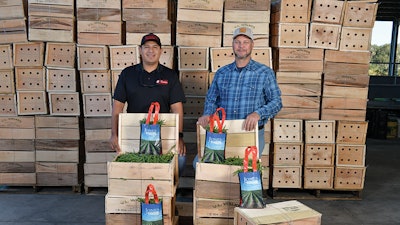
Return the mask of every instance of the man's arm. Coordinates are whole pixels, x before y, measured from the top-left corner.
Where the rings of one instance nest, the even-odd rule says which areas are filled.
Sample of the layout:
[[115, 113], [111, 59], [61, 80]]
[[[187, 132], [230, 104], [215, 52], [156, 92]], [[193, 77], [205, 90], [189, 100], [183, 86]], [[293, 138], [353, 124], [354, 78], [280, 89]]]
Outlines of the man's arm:
[[111, 136], [109, 141], [110, 143], [111, 148], [117, 152], [118, 153], [122, 152], [118, 143], [118, 130], [119, 114], [124, 111], [123, 110], [125, 105], [126, 104], [114, 99], [113, 103], [112, 112], [112, 119], [111, 117], [112, 123]]

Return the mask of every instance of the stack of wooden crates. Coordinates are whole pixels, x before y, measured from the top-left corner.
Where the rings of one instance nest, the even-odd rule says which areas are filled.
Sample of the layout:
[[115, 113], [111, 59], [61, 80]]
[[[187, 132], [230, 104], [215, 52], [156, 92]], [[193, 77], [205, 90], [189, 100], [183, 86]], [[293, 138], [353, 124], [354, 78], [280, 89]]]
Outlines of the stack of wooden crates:
[[[108, 183], [108, 192], [105, 199], [106, 225], [114, 225], [141, 224], [141, 211], [139, 199], [143, 199], [148, 185], [153, 184], [163, 204], [163, 215], [164, 224], [169, 225], [176, 225], [179, 218], [175, 214], [176, 190], [179, 182], [177, 154], [170, 163], [150, 163], [128, 162], [117, 162], [112, 160], [107, 163]], [[119, 115], [119, 142], [122, 152], [138, 152], [140, 143], [140, 121], [148, 115], [144, 113], [124, 113]], [[178, 114], [159, 114], [159, 119], [165, 122], [161, 128], [162, 150], [163, 154], [171, 151], [176, 153], [176, 147], [178, 143], [179, 122]]]

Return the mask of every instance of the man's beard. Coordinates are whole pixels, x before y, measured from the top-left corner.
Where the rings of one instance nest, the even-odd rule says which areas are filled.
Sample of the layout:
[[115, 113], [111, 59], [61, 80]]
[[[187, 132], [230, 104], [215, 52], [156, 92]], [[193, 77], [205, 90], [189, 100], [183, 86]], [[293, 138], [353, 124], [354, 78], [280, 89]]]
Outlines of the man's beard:
[[245, 56], [240, 56], [236, 53], [233, 54], [235, 54], [235, 58], [240, 59], [244, 59], [250, 56], [251, 56], [251, 50], [249, 53], [244, 55]]

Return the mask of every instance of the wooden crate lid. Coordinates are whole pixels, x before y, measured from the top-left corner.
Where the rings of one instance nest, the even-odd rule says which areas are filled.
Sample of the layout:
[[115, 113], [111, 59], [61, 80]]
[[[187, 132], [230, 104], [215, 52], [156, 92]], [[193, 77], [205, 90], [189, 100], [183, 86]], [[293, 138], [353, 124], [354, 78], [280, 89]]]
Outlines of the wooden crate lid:
[[78, 0], [80, 1], [76, 1], [76, 8], [106, 8], [115, 9], [113, 8], [121, 9], [121, 0], [109, 0], [105, 1], [93, 0]]
[[15, 43], [13, 44], [14, 62], [14, 66], [43, 66], [44, 56], [44, 42], [27, 42], [23, 43]]
[[305, 120], [305, 126], [304, 130], [305, 134], [305, 143], [335, 143], [336, 127], [336, 121], [334, 120]]
[[358, 145], [352, 144], [337, 144], [336, 147], [336, 166], [341, 166], [346, 167], [344, 166], [355, 167], [363, 167], [365, 166], [366, 146], [365, 144]]
[[84, 71], [80, 71], [81, 83], [81, 89], [82, 93], [110, 93], [111, 91], [111, 74], [109, 70], [86, 70]]
[[110, 56], [110, 69], [113, 70], [121, 70], [129, 66], [134, 65], [140, 63], [140, 56], [139, 52], [138, 45], [126, 45], [122, 46], [109, 46]]
[[221, 11], [222, 13], [223, 5], [224, 1], [218, 0], [201, 1], [183, 0], [179, 0], [177, 6], [178, 10], [178, 14], [180, 9], [191, 9], [204, 10], [217, 11]]
[[273, 141], [276, 142], [302, 142], [303, 140], [303, 120], [299, 119], [273, 119], [273, 124], [272, 122], [273, 130]]
[[45, 91], [17, 91], [18, 113], [18, 115], [28, 115], [47, 114], [48, 112], [47, 97]]
[[[57, 92], [50, 92], [48, 93], [49, 97], [49, 101], [50, 115], [65, 116], [79, 116], [80, 114], [80, 108], [79, 93], [77, 92], [71, 93], [73, 92], [63, 92], [65, 93]], [[65, 127], [64, 124], [62, 127], [66, 128]]]
[[76, 70], [71, 68], [46, 68], [46, 90], [49, 92], [59, 92], [57, 91], [66, 92], [75, 92], [77, 88], [76, 87], [77, 83], [76, 74]]
[[292, 83], [294, 84], [299, 83], [308, 84], [306, 83], [317, 84], [321, 84], [322, 74], [323, 73], [317, 72], [276, 72], [276, 78], [279, 84], [287, 83], [288, 84]]
[[46, 44], [45, 65], [45, 66], [49, 67], [66, 68], [75, 68], [76, 50], [76, 44], [74, 43], [63, 43], [47, 42]]
[[331, 24], [342, 24], [344, 14], [345, 2], [346, 1], [328, 0], [315, 0], [313, 6], [312, 11], [311, 22], [319, 22]]
[[16, 90], [19, 91], [45, 91], [46, 87], [45, 78], [45, 68], [44, 66], [36, 67], [31, 67], [27, 66], [29, 67], [17, 67], [15, 68], [15, 72]]
[[9, 43], [22, 42], [26, 42], [27, 40], [27, 36], [25, 18], [21, 19], [16, 19], [0, 20], [0, 27], [2, 27], [2, 29], [0, 33], [0, 43]]
[[14, 82], [14, 71], [10, 69], [6, 70], [0, 70], [0, 94], [11, 94], [15, 93]]
[[225, 0], [224, 6], [224, 10], [245, 10], [264, 11], [269, 11], [270, 9], [271, 1], [269, 0], [263, 0], [247, 1], [229, 0]]
[[316, 166], [334, 166], [335, 146], [337, 146], [333, 143], [310, 143], [312, 144], [305, 143], [304, 148], [304, 165], [305, 167]]
[[158, 0], [146, 1], [128, 0], [122, 0], [122, 8], [160, 8], [164, 9], [169, 7], [168, 2], [168, 0]]
[[179, 70], [208, 70], [209, 64], [209, 48], [207, 47], [179, 47], [178, 50], [178, 60]]
[[16, 95], [14, 94], [0, 94], [0, 116], [17, 116], [17, 108]]
[[88, 94], [83, 94], [84, 117], [98, 117], [111, 116], [112, 104], [112, 98], [110, 93], [93, 93]]
[[342, 27], [342, 30], [340, 42], [340, 46], [339, 50], [342, 51], [363, 52], [370, 53], [371, 42], [372, 34], [372, 28], [362, 28], [346, 27]]
[[365, 64], [369, 64], [371, 57], [371, 52], [356, 52], [342, 51], [330, 50], [326, 50], [325, 53], [324, 57], [324, 61], [331, 62], [348, 63]]
[[347, 27], [356, 27], [373, 28], [376, 19], [376, 15], [378, 7], [378, 3], [377, 2], [365, 1], [346, 1], [345, 6], [344, 17], [342, 26]]
[[0, 69], [12, 69], [13, 67], [13, 57], [11, 45], [0, 45]]
[[330, 49], [337, 50], [339, 49], [340, 38], [342, 25], [318, 23], [314, 22], [310, 24], [310, 31], [309, 42], [308, 46], [314, 48]]
[[109, 56], [108, 47], [104, 45], [84, 45], [78, 44], [77, 47], [78, 66], [78, 70], [105, 70], [109, 69]]

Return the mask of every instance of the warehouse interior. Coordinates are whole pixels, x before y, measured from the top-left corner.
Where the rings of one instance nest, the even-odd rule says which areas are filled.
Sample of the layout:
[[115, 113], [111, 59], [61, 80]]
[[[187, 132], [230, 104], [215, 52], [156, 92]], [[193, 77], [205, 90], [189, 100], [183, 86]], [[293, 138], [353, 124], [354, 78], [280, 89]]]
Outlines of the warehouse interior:
[[[400, 217], [397, 210], [399, 199], [397, 194], [400, 190], [400, 169], [398, 165], [400, 161], [400, 156], [397, 151], [400, 145], [400, 140], [398, 136], [388, 138], [388, 125], [391, 118], [400, 118], [400, 85], [399, 74], [393, 76], [400, 63], [399, 56], [395, 54], [398, 47], [400, 19], [400, 2], [395, 0], [378, 0], [378, 7], [375, 21], [392, 21], [393, 25], [389, 67], [389, 75], [375, 76], [369, 76], [368, 99], [366, 111], [366, 119], [368, 126], [366, 139], [365, 172], [365, 182], [362, 190], [337, 192], [325, 191], [318, 192], [294, 189], [284, 190], [278, 189], [276, 193], [270, 190], [264, 192], [267, 204], [291, 200], [297, 200], [322, 214], [321, 224], [328, 225], [367, 225], [378, 224], [385, 225], [400, 224]], [[87, 187], [83, 185], [75, 186], [63, 186], [56, 187], [46, 186], [12, 185], [0, 183], [0, 225], [57, 225], [61, 224], [78, 225], [94, 225], [107, 224], [105, 214], [106, 210], [105, 199], [107, 192], [107, 187]], [[175, 215], [180, 218], [176, 224], [183, 225], [196, 224], [193, 219], [195, 212], [194, 203], [195, 172], [191, 163], [198, 149], [195, 118], [185, 120], [184, 134], [188, 151], [186, 168], [184, 173], [179, 179], [179, 184], [176, 191], [176, 210]], [[223, 225], [232, 223], [211, 220], [198, 224]], [[41, 140], [41, 145], [46, 145], [46, 141]], [[396, 129], [399, 134], [400, 124]], [[93, 119], [93, 124], [98, 122]], [[79, 136], [85, 136], [81, 132]], [[110, 125], [105, 122], [104, 126]], [[400, 123], [396, 121], [396, 126]], [[121, 222], [116, 225], [124, 224]]]

